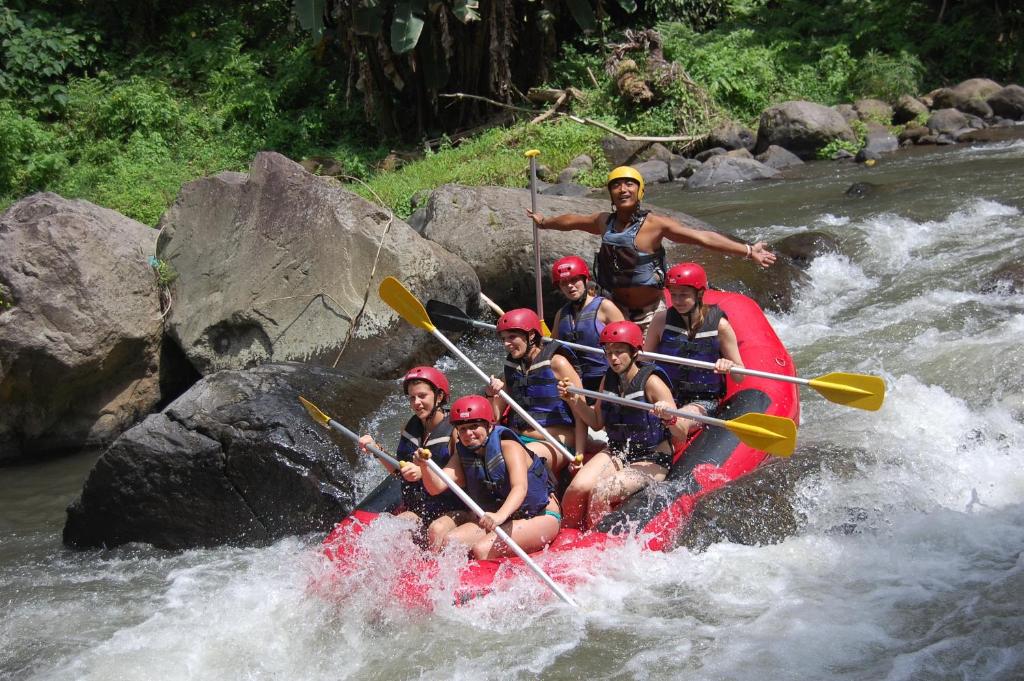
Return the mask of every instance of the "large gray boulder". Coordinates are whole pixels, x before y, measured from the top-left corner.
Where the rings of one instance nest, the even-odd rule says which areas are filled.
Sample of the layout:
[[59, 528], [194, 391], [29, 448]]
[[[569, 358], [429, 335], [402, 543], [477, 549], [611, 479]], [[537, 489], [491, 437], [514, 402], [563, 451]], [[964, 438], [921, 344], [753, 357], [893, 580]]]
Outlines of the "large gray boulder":
[[703, 145], [704, 148], [722, 147], [727, 150], [745, 149], [752, 152], [756, 143], [756, 137], [753, 131], [734, 121], [729, 120], [718, 125], [710, 132]]
[[779, 175], [779, 171], [751, 158], [745, 158], [726, 155], [718, 155], [710, 158], [688, 179], [687, 188], [703, 188], [723, 184], [729, 184], [754, 180], [775, 178]]
[[971, 103], [979, 103], [984, 104], [989, 97], [1002, 89], [1001, 85], [989, 79], [981, 78], [972, 78], [964, 81], [953, 87], [940, 89], [934, 93], [932, 109], [940, 109], [953, 108], [963, 111], [977, 114], [975, 108]]
[[[526, 305], [532, 307], [535, 296], [532, 223], [524, 214], [530, 203], [529, 191], [520, 189], [445, 185], [433, 192], [427, 204], [424, 234], [475, 266], [484, 292], [505, 308]], [[800, 269], [782, 260], [763, 272], [749, 261], [734, 257], [728, 257], [693, 246], [675, 244], [665, 240], [669, 264], [695, 260], [703, 264], [716, 285], [744, 292], [769, 309], [786, 310], [791, 306], [796, 289], [807, 278]], [[600, 245], [600, 237], [579, 231], [540, 230], [545, 315], [550, 322], [564, 300], [551, 282], [550, 269], [555, 260], [567, 255], [579, 255], [590, 264]], [[609, 211], [609, 202], [599, 199], [540, 196], [538, 200], [538, 210], [546, 216], [574, 213], [586, 215]], [[656, 212], [698, 229], [713, 229], [710, 225], [685, 213], [654, 208]]]
[[1024, 87], [1013, 84], [1005, 87], [991, 95], [988, 99], [987, 103], [995, 115], [1014, 120], [1020, 120], [1024, 119]]
[[756, 160], [769, 167], [778, 170], [790, 167], [804, 164], [804, 162], [796, 155], [777, 145], [770, 145], [767, 149], [756, 157]]
[[946, 108], [933, 111], [929, 117], [925, 127], [937, 134], [951, 134], [968, 126], [968, 119], [966, 115], [958, 109], [952, 108]]
[[916, 119], [923, 114], [928, 114], [928, 107], [918, 99], [910, 95], [902, 95], [898, 100], [894, 108], [893, 119], [894, 123], [900, 125], [908, 123]]
[[895, 151], [899, 148], [899, 141], [886, 126], [871, 122], [867, 124], [867, 131], [863, 150], [871, 154], [878, 154], [889, 153]]
[[356, 377], [352, 373], [291, 363], [264, 365], [251, 370], [219, 372], [204, 378], [160, 413], [151, 415], [117, 439], [94, 465], [77, 500], [69, 506], [62, 539], [69, 546], [83, 548], [142, 542], [170, 550], [226, 544], [260, 544], [293, 534], [324, 532], [351, 511], [355, 501], [352, 480], [357, 456], [351, 444], [314, 423], [296, 398], [302, 394], [354, 430], [394, 387], [392, 383]]
[[106, 444], [149, 412], [161, 400], [159, 362], [162, 329], [159, 291], [147, 257], [155, 251], [156, 231], [118, 213], [81, 200], [69, 200], [47, 192], [22, 199], [0, 215], [0, 462]]
[[173, 289], [174, 303], [167, 321], [168, 330], [200, 373], [249, 367], [269, 361], [297, 360], [329, 365], [358, 366], [361, 373], [383, 377], [419, 361], [432, 360], [439, 348], [433, 343], [424, 343], [424, 333], [403, 321], [378, 297], [377, 286], [385, 276], [396, 276], [420, 299], [434, 298], [463, 307], [475, 304], [480, 286], [471, 267], [381, 208], [340, 187], [330, 179], [316, 177], [280, 154], [266, 152], [256, 155], [248, 174], [226, 172], [187, 184], [162, 219], [158, 255], [172, 264], [179, 274]]
[[805, 160], [815, 158], [818, 150], [826, 146], [835, 139], [856, 143], [858, 139], [847, 122], [837, 111], [829, 107], [806, 101], [789, 101], [768, 108], [761, 114], [755, 153], [760, 154], [773, 144], [783, 147]]
[[873, 123], [885, 125], [892, 124], [894, 113], [893, 107], [881, 100], [868, 98], [856, 101], [853, 105], [859, 120], [866, 123]]

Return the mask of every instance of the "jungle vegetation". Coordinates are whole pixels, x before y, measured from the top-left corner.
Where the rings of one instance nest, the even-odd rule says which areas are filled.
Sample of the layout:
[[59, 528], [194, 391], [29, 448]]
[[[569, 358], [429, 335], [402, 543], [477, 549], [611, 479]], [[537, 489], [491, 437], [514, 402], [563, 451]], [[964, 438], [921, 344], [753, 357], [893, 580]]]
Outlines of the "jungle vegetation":
[[[558, 168], [580, 152], [597, 153], [601, 130], [553, 114], [542, 125], [528, 122], [550, 106], [528, 98], [531, 88], [546, 87], [575, 93], [562, 109], [629, 133], [651, 135], [700, 134], [723, 117], [754, 125], [761, 109], [775, 102], [797, 97], [832, 104], [867, 96], [894, 99], [977, 76], [1005, 83], [1024, 83], [1024, 5], [1013, 0], [262, 0], [246, 2], [198, 0], [3, 0], [0, 4], [0, 207], [36, 191], [53, 191], [69, 198], [86, 198], [153, 226], [185, 182], [224, 170], [245, 170], [256, 151], [271, 149], [345, 179], [361, 179], [352, 187], [408, 215], [415, 192], [447, 182], [523, 185], [522, 147], [541, 147], [549, 164]], [[623, 88], [633, 72], [651, 84], [640, 96]]]

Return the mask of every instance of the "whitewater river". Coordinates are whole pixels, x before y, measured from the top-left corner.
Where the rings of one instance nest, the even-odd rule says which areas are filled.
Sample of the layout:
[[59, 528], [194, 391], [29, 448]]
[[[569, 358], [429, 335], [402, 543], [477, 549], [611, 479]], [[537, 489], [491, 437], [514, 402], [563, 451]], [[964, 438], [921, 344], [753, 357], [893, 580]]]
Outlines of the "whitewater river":
[[[1024, 253], [1024, 141], [902, 155], [874, 167], [817, 163], [786, 182], [696, 193], [654, 189], [654, 203], [687, 211], [741, 236], [771, 240], [810, 229], [837, 235], [843, 254], [817, 258], [792, 313], [770, 317], [805, 377], [840, 370], [882, 374], [888, 385], [887, 403], [877, 414], [844, 408], [805, 391], [798, 450], [825, 449], [850, 460], [843, 473], [817, 473], [800, 480], [793, 501], [806, 518], [796, 535], [772, 546], [714, 545], [701, 554], [682, 549], [655, 555], [630, 546], [600, 555], [581, 556], [578, 612], [558, 602], [530, 575], [514, 580], [508, 591], [455, 609], [438, 587], [434, 613], [408, 612], [387, 597], [388, 574], [415, 552], [402, 527], [392, 520], [372, 529], [366, 564], [357, 575], [318, 591], [309, 586], [327, 577], [317, 551], [319, 537], [293, 538], [259, 549], [219, 549], [170, 554], [139, 546], [79, 553], [60, 547], [63, 508], [77, 493], [95, 453], [33, 467], [0, 469], [0, 677], [15, 679], [750, 679], [959, 679], [1010, 680], [1024, 677], [1024, 295], [980, 291], [986, 274]], [[406, 408], [396, 396], [365, 427], [391, 441]], [[853, 181], [870, 181], [883, 187], [873, 198], [849, 199], [843, 193]], [[471, 352], [492, 363], [498, 345], [482, 338]], [[367, 490], [381, 475], [369, 462], [360, 480]], [[469, 374], [457, 373], [456, 391], [473, 387]], [[452, 573], [460, 559], [447, 558]]]

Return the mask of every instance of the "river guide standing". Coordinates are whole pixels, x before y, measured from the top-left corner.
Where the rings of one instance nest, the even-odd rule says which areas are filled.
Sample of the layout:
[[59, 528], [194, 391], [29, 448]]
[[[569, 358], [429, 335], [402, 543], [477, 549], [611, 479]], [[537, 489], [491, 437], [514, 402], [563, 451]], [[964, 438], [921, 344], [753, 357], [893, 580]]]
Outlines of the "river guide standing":
[[762, 241], [751, 245], [735, 241], [716, 232], [685, 226], [670, 218], [652, 213], [639, 207], [645, 191], [643, 176], [631, 166], [620, 166], [609, 172], [607, 184], [613, 210], [589, 215], [565, 214], [548, 218], [538, 212], [528, 210], [527, 214], [539, 228], [563, 231], [578, 230], [601, 236], [602, 244], [595, 261], [595, 277], [599, 286], [612, 294], [612, 298], [628, 318], [646, 330], [656, 311], [665, 307], [663, 293], [666, 268], [664, 239], [679, 243], [697, 245], [724, 253], [751, 259], [764, 268], [775, 262], [776, 257]]

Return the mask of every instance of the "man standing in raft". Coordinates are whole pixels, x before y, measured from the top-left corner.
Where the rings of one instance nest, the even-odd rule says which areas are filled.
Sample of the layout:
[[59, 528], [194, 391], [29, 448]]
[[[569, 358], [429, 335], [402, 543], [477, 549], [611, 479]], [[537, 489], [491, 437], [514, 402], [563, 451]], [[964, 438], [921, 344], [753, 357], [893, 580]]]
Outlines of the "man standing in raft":
[[[513, 553], [504, 543], [498, 540], [495, 528], [502, 527], [525, 552], [538, 551], [551, 542], [559, 532], [561, 521], [560, 511], [543, 461], [528, 450], [514, 432], [495, 423], [491, 403], [480, 395], [471, 395], [456, 400], [451, 408], [450, 422], [457, 432], [457, 444], [442, 470], [486, 511], [482, 518], [476, 518], [468, 511], [441, 517], [429, 527], [431, 546], [440, 547], [452, 541], [466, 546], [475, 559], [492, 559]], [[424, 459], [416, 457], [425, 487], [432, 495], [443, 494], [448, 487], [426, 464]]]
[[621, 166], [609, 172], [607, 185], [614, 211], [588, 215], [568, 214], [547, 218], [538, 212], [527, 210], [527, 214], [539, 228], [563, 231], [578, 230], [601, 236], [602, 244], [597, 256], [595, 277], [600, 287], [611, 292], [612, 298], [629, 319], [638, 323], [645, 331], [657, 309], [664, 309], [663, 289], [666, 269], [663, 239], [684, 244], [694, 244], [724, 253], [737, 255], [754, 260], [759, 266], [766, 267], [774, 263], [776, 257], [762, 241], [752, 245], [740, 243], [715, 232], [685, 226], [667, 217], [654, 214], [639, 207], [644, 194], [644, 180], [638, 171], [628, 166]]
[[[622, 313], [611, 300], [592, 293], [589, 289], [590, 272], [585, 261], [577, 256], [566, 256], [555, 262], [552, 269], [552, 281], [569, 302], [556, 313], [553, 325], [553, 338], [600, 349], [599, 336], [607, 324], [624, 319]], [[581, 366], [580, 375], [584, 389], [597, 390], [609, 365], [602, 354], [581, 353], [578, 357]]]

